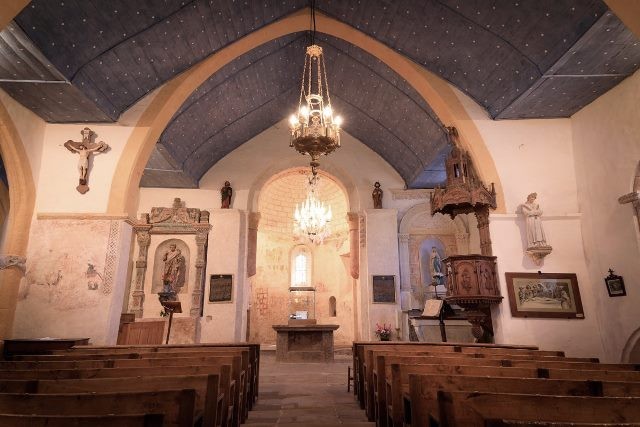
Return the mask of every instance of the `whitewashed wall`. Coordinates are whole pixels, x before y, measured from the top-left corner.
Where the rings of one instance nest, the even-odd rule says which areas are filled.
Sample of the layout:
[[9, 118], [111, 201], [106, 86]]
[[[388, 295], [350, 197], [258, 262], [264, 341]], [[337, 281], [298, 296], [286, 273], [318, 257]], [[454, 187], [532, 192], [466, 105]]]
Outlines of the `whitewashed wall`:
[[[576, 114], [572, 118], [574, 160], [578, 182], [578, 200], [583, 216], [582, 227], [585, 239], [584, 253], [602, 326], [604, 347], [607, 361], [620, 361], [638, 338], [640, 327], [638, 308], [640, 304], [640, 262], [640, 255], [637, 222], [630, 204], [620, 205], [617, 198], [632, 191], [634, 177], [640, 156], [640, 71], [635, 74]], [[625, 278], [627, 296], [610, 298], [603, 283], [610, 267]], [[629, 341], [635, 331], [635, 339]]]

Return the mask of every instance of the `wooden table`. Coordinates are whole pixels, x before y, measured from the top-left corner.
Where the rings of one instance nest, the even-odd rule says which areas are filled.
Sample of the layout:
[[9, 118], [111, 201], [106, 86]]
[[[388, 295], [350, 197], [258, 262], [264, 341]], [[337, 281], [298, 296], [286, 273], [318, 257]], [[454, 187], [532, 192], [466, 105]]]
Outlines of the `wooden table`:
[[334, 362], [333, 339], [333, 331], [339, 328], [339, 325], [327, 325], [317, 324], [315, 325], [273, 325], [273, 329], [277, 331], [276, 354], [276, 361], [287, 362]]
[[34, 338], [32, 339], [5, 339], [4, 344], [3, 355], [5, 360], [11, 359], [14, 355], [21, 354], [50, 354], [52, 351], [57, 350], [67, 349], [77, 345], [88, 345], [90, 338], [50, 338], [42, 339]]

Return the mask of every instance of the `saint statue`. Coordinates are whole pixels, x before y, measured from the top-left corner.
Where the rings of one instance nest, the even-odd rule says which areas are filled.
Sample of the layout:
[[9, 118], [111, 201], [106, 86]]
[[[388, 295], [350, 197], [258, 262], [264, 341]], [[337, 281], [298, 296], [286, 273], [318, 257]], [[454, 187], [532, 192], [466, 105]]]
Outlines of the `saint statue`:
[[176, 244], [170, 244], [169, 249], [164, 255], [163, 258], [164, 265], [162, 277], [163, 283], [163, 292], [168, 293], [175, 293], [184, 285], [185, 277], [185, 259], [182, 255], [180, 249], [177, 249]]
[[539, 206], [539, 204], [535, 202], [537, 197], [537, 193], [532, 193], [527, 196], [527, 201], [521, 207], [522, 211], [526, 218], [527, 245], [529, 249], [539, 247], [546, 247], [547, 244], [541, 220], [542, 211]]
[[434, 282], [436, 286], [444, 284], [444, 277], [441, 259], [437, 251], [436, 247], [432, 247], [430, 258], [430, 264], [432, 277]]
[[375, 187], [372, 193], [372, 196], [374, 205], [374, 209], [382, 209], [382, 204], [383, 190], [381, 190], [379, 182], [375, 182], [374, 187]]
[[86, 193], [89, 188], [87, 185], [87, 176], [89, 165], [89, 158], [92, 153], [101, 153], [109, 149], [109, 146], [103, 142], [91, 142], [91, 137], [95, 133], [88, 128], [84, 128], [81, 132], [82, 138], [82, 142], [77, 142], [69, 140], [63, 144], [70, 151], [79, 155], [78, 163], [79, 183], [77, 190], [82, 194]]
[[229, 209], [231, 204], [232, 192], [232, 188], [229, 181], [225, 181], [224, 185], [221, 189], [221, 208], [224, 209]]

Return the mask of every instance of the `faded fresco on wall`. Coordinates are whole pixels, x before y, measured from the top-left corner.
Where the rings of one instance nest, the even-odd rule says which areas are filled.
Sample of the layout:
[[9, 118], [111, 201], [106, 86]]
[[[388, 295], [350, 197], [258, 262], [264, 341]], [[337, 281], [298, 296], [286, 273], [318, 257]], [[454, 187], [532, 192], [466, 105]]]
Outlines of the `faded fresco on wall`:
[[[286, 324], [290, 314], [289, 293], [292, 277], [291, 270], [292, 264], [291, 255], [294, 248], [300, 244], [290, 237], [286, 239], [273, 233], [258, 231], [256, 275], [252, 279], [250, 340], [263, 343], [275, 343], [276, 335], [271, 325]], [[311, 246], [312, 265], [311, 271], [312, 277], [309, 285], [315, 287], [315, 315], [318, 323], [339, 324], [340, 328], [334, 332], [335, 343], [343, 344], [352, 341], [354, 336], [353, 327], [353, 293], [347, 267], [339, 253], [343, 245], [340, 241], [331, 240], [320, 246]], [[328, 302], [332, 296], [336, 297], [337, 316], [333, 317]]]
[[27, 270], [19, 291], [19, 304], [37, 304], [42, 303], [53, 309], [63, 311], [94, 307], [109, 301], [108, 296], [112, 291], [119, 236], [119, 226], [117, 221], [97, 221], [41, 220], [34, 223], [32, 234], [41, 244], [29, 246]]
[[152, 293], [162, 292], [164, 280], [171, 283], [175, 291], [180, 294], [187, 293], [190, 263], [190, 251], [188, 246], [183, 240], [177, 239], [168, 239], [160, 244], [157, 248], [153, 260]]

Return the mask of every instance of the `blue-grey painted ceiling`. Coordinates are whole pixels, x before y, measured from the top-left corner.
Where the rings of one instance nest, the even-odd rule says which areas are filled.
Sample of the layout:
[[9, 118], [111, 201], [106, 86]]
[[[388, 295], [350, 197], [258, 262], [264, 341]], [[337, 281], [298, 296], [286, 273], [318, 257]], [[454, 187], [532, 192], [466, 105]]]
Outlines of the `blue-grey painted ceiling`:
[[[640, 65], [640, 42], [600, 0], [317, 0], [318, 10], [367, 34], [452, 83], [482, 105], [493, 119], [568, 117], [634, 72]], [[136, 0], [34, 0], [17, 16], [14, 23], [0, 34], [0, 87], [49, 122], [114, 121], [143, 96], [186, 69], [247, 34], [309, 5], [306, 0]], [[154, 178], [153, 170], [170, 170], [176, 185], [195, 185], [204, 171], [232, 149], [283, 118], [281, 113], [295, 106], [304, 38], [291, 34], [248, 53], [213, 76], [187, 102], [164, 133], [143, 182], [162, 182]], [[437, 120], [422, 120], [431, 111], [414, 98], [404, 81], [356, 47], [342, 41], [325, 37], [335, 103], [350, 118], [345, 129], [387, 159], [413, 188], [435, 183], [443, 168], [435, 160], [443, 157], [442, 131], [435, 131]], [[398, 111], [388, 117], [380, 114], [381, 101], [392, 100]], [[340, 70], [359, 73], [366, 78], [344, 78]], [[362, 88], [375, 88], [375, 96], [365, 97]], [[214, 105], [216, 97], [227, 100], [226, 108]], [[188, 120], [198, 131], [188, 133]]]
[[[164, 156], [196, 182], [214, 164], [231, 151], [252, 137], [285, 118], [296, 109], [299, 95], [299, 86], [291, 83], [300, 80], [305, 49], [308, 44], [307, 34], [293, 34], [265, 44], [237, 58], [211, 77], [192, 94], [173, 118], [159, 140], [159, 145], [165, 149]], [[325, 56], [330, 59], [328, 74], [334, 110], [345, 118], [344, 130], [362, 141], [388, 161], [407, 182], [413, 183], [447, 145], [443, 126], [429, 106], [412, 87], [381, 61], [347, 42], [328, 36], [319, 36], [316, 41], [323, 47]], [[143, 178], [143, 185], [166, 185], [150, 167]]]

